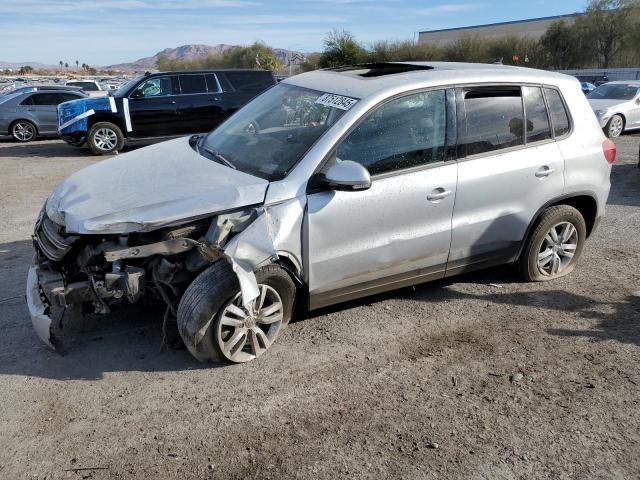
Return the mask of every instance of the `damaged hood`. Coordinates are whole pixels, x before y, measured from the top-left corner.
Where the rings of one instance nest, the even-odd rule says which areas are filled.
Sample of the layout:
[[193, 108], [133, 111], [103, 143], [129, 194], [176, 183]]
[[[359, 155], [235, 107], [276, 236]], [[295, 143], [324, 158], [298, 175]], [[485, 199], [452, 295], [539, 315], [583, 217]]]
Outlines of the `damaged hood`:
[[124, 233], [148, 231], [207, 215], [263, 203], [269, 181], [224, 166], [202, 156], [192, 149], [188, 142], [188, 137], [184, 137], [151, 146], [105, 160], [74, 173], [56, 187], [46, 204], [47, 215], [54, 221], [64, 225], [67, 232], [86, 234]]

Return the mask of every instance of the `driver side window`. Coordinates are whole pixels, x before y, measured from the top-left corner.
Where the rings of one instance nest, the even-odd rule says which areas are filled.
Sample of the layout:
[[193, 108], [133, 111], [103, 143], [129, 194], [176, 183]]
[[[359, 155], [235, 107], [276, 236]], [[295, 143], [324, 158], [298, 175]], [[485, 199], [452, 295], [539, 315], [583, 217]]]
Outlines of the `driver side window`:
[[337, 149], [337, 161], [350, 160], [360, 163], [373, 175], [414, 167], [444, 160], [446, 148], [446, 113], [445, 90], [437, 90], [408, 95], [390, 101], [382, 105], [357, 126]]
[[140, 85], [135, 91], [140, 93], [142, 97], [147, 98], [166, 96], [176, 94], [173, 87], [172, 77], [168, 76], [162, 76], [149, 79], [140, 84]]

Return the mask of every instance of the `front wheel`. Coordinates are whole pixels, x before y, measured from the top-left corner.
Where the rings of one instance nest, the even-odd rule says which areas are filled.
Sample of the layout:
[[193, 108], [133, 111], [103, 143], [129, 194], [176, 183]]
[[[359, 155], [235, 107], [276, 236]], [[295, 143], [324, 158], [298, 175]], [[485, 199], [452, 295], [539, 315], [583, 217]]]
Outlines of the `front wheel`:
[[289, 274], [277, 265], [268, 265], [255, 272], [260, 295], [248, 308], [243, 307], [239, 283], [230, 265], [225, 261], [218, 261], [198, 276], [186, 290], [179, 304], [177, 315], [177, 321], [180, 334], [185, 344], [194, 357], [201, 361], [236, 363], [244, 363], [254, 359], [267, 351], [290, 320], [294, 305], [296, 288]]
[[526, 243], [518, 263], [521, 276], [527, 281], [546, 281], [555, 279], [568, 274], [573, 270], [582, 252], [586, 238], [586, 225], [582, 215], [576, 208], [566, 205], [560, 205], [547, 208], [539, 217]]
[[622, 116], [616, 114], [611, 117], [605, 128], [605, 132], [608, 138], [616, 138], [620, 136], [624, 129], [625, 122]]
[[119, 127], [109, 122], [98, 122], [91, 127], [87, 136], [87, 144], [91, 151], [96, 155], [106, 155], [115, 153], [120, 150], [121, 150], [124, 144], [124, 137]]

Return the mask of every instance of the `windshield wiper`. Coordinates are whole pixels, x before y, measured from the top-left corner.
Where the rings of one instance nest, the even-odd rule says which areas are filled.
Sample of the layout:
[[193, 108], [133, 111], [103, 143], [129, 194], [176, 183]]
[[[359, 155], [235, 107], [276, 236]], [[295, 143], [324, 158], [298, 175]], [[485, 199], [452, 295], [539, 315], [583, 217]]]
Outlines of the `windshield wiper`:
[[206, 147], [202, 147], [202, 150], [214, 157], [218, 162], [223, 164], [233, 169], [237, 169], [237, 168], [234, 164], [221, 154], [218, 152], [212, 149]]

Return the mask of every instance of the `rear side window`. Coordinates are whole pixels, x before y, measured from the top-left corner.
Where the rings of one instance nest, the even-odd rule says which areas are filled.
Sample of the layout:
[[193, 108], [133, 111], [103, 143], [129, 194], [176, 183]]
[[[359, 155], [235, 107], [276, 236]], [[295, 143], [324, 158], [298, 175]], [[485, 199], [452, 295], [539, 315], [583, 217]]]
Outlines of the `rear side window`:
[[520, 87], [514, 88], [483, 88], [466, 91], [464, 100], [466, 112], [466, 134], [463, 143], [466, 147], [467, 155], [474, 155], [517, 146], [524, 145], [524, 114]]
[[541, 88], [537, 87], [530, 87], [524, 86], [522, 90], [525, 108], [526, 122], [526, 142], [529, 143], [551, 139], [552, 137], [549, 119]]
[[76, 100], [83, 97], [69, 93], [62, 93], [61, 95], [60, 93], [61, 99], [61, 103], [73, 100]]
[[554, 133], [557, 138], [570, 132], [570, 125], [568, 115], [562, 99], [558, 91], [554, 89], [545, 88], [545, 93], [549, 107]]
[[56, 93], [40, 93], [32, 95], [28, 100], [30, 102], [28, 103], [23, 102], [24, 105], [57, 105], [62, 102], [61, 95]]
[[207, 93], [207, 85], [205, 79], [205, 75], [201, 74], [191, 74], [189, 75], [179, 75], [179, 79], [181, 91], [182, 94], [198, 94]]
[[32, 96], [29, 96], [20, 103], [20, 105], [34, 105], [34, 95], [30, 95]]
[[343, 142], [339, 147], [336, 156], [338, 161], [349, 160], [355, 161], [367, 168], [372, 175], [414, 167], [444, 160], [446, 147], [446, 113], [445, 90], [437, 90], [409, 95], [387, 102], [366, 118]]
[[265, 71], [257, 71], [235, 72], [228, 71], [226, 75], [229, 81], [236, 90], [263, 90], [275, 84], [276, 83], [271, 72]]

